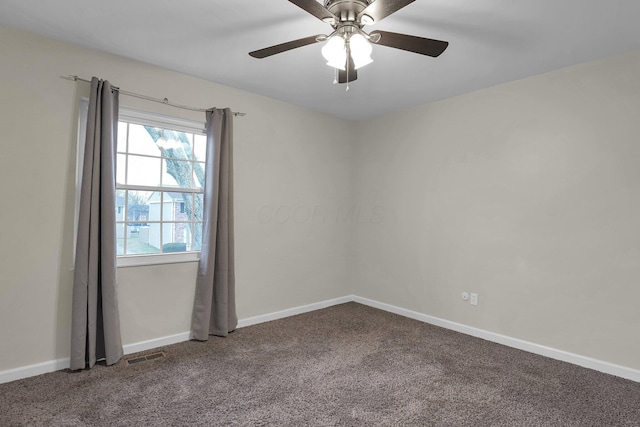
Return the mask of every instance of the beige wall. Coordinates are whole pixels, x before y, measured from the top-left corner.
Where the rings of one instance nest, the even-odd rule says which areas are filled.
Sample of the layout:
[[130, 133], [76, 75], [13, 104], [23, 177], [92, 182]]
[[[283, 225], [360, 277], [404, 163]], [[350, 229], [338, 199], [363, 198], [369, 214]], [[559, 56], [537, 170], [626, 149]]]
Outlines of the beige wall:
[[[238, 314], [245, 318], [354, 293], [365, 297], [505, 335], [640, 370], [640, 344], [637, 339], [640, 263], [640, 174], [639, 169], [640, 51], [465, 95], [363, 123], [349, 123], [286, 104], [155, 67], [0, 27], [0, 121], [1, 127], [0, 188], [3, 204], [0, 214], [0, 371], [68, 356], [70, 311], [77, 100], [87, 86], [58, 78], [62, 75], [99, 76], [127, 89], [195, 106], [228, 106], [249, 115], [235, 120], [235, 160]], [[119, 285], [123, 340], [129, 344], [188, 331], [196, 264], [119, 269]], [[201, 116], [122, 96], [121, 104], [194, 119]], [[479, 293], [481, 303], [475, 308], [459, 299], [462, 291]]]
[[[446, 100], [358, 125], [360, 138], [354, 156], [356, 205], [378, 205], [387, 212], [383, 221], [360, 222], [355, 233], [356, 260], [355, 264], [356, 294], [448, 320], [640, 370], [640, 309], [640, 78], [640, 51], [562, 70]], [[479, 304], [476, 308], [459, 298], [462, 291], [479, 293]]]
[[[248, 113], [235, 121], [235, 174], [237, 293], [239, 318], [246, 318], [345, 295], [348, 264], [346, 254], [349, 224], [307, 214], [309, 206], [335, 212], [350, 204], [350, 163], [350, 123], [280, 102], [133, 61], [0, 27], [0, 141], [0, 194], [2, 198], [0, 222], [0, 371], [68, 356], [72, 270], [75, 162], [78, 97], [87, 90], [87, 84], [70, 82], [58, 76], [74, 74], [87, 78], [96, 75], [122, 88], [158, 97], [167, 97], [173, 102], [201, 107], [218, 106]], [[185, 264], [119, 269], [119, 285], [123, 342], [129, 344], [189, 331], [196, 264]], [[203, 121], [205, 114], [188, 112], [123, 96], [120, 104]], [[335, 130], [328, 139], [327, 129]]]

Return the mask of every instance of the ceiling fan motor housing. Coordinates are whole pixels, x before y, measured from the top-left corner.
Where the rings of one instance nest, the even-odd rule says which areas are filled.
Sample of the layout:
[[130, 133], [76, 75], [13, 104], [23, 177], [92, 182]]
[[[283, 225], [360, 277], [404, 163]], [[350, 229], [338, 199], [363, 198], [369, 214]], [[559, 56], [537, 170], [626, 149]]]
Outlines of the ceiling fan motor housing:
[[365, 25], [358, 18], [361, 13], [368, 5], [375, 0], [326, 0], [324, 5], [329, 11], [339, 18], [340, 22], [333, 22], [333, 19], [329, 19], [329, 23], [335, 28], [345, 23], [352, 23], [361, 28]]

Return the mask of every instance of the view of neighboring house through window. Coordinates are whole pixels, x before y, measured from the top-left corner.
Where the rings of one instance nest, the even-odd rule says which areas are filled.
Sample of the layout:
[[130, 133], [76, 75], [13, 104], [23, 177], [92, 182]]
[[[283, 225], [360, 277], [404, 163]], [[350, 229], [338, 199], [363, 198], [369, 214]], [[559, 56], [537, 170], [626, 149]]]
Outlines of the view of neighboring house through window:
[[155, 117], [151, 121], [121, 113], [118, 129], [117, 158], [117, 195], [116, 206], [117, 252], [118, 256], [200, 251], [202, 239], [203, 193], [205, 170], [206, 140], [201, 130], [191, 129], [190, 131], [165, 125]]

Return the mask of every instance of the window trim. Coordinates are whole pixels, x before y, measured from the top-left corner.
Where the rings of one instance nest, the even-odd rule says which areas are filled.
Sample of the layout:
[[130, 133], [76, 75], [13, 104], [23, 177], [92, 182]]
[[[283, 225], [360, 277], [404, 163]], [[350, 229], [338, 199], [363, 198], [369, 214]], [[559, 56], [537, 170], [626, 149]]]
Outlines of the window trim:
[[204, 122], [180, 118], [146, 111], [124, 106], [120, 106], [118, 120], [145, 126], [152, 125], [156, 127], [164, 128], [191, 133], [206, 134], [206, 127]]
[[121, 268], [141, 266], [171, 264], [181, 263], [198, 262], [200, 258], [200, 252], [191, 251], [191, 252], [172, 253], [133, 255], [123, 255], [117, 256], [117, 267]]

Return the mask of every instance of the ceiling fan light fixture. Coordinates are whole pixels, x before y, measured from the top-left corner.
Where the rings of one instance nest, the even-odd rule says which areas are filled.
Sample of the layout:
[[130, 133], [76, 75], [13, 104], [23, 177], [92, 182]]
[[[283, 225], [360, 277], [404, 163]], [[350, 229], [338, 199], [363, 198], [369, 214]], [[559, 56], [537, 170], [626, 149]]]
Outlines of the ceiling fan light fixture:
[[371, 57], [372, 50], [372, 46], [366, 38], [361, 34], [357, 33], [357, 34], [352, 35], [349, 41], [351, 56], [354, 62], [354, 68], [358, 69], [373, 62], [373, 60]]
[[328, 39], [327, 43], [323, 46], [322, 51], [322, 55], [327, 61], [327, 65], [342, 70], [346, 69], [347, 54], [346, 50], [345, 41], [343, 37], [339, 36], [335, 36]]

